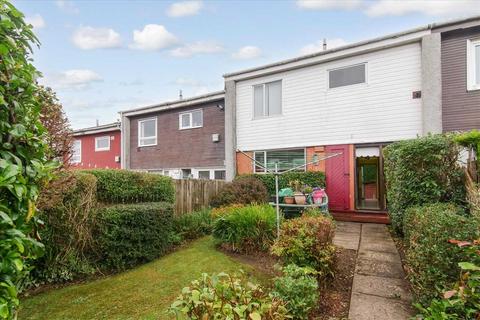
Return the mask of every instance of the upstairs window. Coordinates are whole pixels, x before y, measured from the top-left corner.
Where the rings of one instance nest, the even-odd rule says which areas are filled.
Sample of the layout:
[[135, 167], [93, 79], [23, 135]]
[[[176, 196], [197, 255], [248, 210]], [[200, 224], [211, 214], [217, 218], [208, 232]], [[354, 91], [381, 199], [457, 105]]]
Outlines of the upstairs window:
[[282, 82], [281, 80], [253, 86], [254, 94], [254, 118], [269, 117], [267, 116], [278, 115], [282, 113]]
[[279, 165], [278, 166], [278, 171], [281, 172], [295, 168], [300, 166], [297, 171], [305, 171], [305, 167], [300, 167], [305, 165], [305, 149], [300, 149], [278, 150], [262, 151], [258, 151], [254, 152], [254, 160], [255, 158], [254, 171], [256, 173], [266, 173], [265, 167], [270, 171], [275, 171], [275, 164]]
[[146, 146], [152, 146], [157, 144], [157, 119], [155, 118], [152, 118], [148, 119], [138, 120], [138, 145], [139, 147]]
[[342, 68], [331, 70], [328, 71], [329, 75], [329, 89], [357, 84], [366, 83], [366, 64], [359, 64], [361, 65], [350, 66]]
[[200, 108], [199, 110], [195, 110], [190, 112], [181, 113], [179, 116], [179, 126], [180, 130], [185, 129], [199, 128], [203, 126], [203, 112]]
[[468, 40], [467, 45], [467, 86], [468, 90], [480, 90], [480, 38], [475, 40]]
[[103, 136], [101, 137], [96, 137], [95, 140], [95, 151], [106, 151], [110, 150], [110, 136]]
[[81, 140], [74, 140], [72, 150], [71, 162], [75, 164], [81, 163]]

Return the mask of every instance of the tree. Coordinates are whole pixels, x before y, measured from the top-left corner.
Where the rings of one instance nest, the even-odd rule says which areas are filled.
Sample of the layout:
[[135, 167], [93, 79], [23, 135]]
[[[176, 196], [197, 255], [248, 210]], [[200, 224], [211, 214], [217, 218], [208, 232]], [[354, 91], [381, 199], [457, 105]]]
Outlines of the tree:
[[31, 236], [35, 221], [35, 202], [38, 196], [39, 185], [48, 178], [53, 164], [47, 161], [47, 146], [44, 140], [45, 130], [40, 121], [41, 104], [38, 99], [36, 80], [39, 74], [31, 62], [32, 46], [39, 43], [30, 26], [26, 25], [23, 14], [16, 9], [8, 0], [0, 0], [0, 319], [11, 319], [16, 317], [16, 312], [19, 302], [17, 295], [20, 283], [28, 274], [30, 260], [39, 256], [42, 252], [42, 245]]
[[42, 109], [40, 119], [47, 132], [46, 139], [49, 149], [48, 159], [53, 160], [57, 159], [63, 163], [63, 167], [65, 168], [69, 166], [72, 154], [73, 136], [69, 121], [64, 112], [61, 104], [56, 96], [55, 92], [50, 87], [39, 86], [38, 95], [42, 105]]

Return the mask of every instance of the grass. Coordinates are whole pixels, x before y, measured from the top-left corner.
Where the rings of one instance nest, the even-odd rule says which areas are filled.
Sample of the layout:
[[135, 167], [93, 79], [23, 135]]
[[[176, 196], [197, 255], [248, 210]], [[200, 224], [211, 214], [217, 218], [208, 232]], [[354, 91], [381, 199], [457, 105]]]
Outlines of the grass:
[[171, 319], [165, 312], [170, 304], [178, 295], [182, 288], [198, 277], [204, 272], [211, 273], [226, 272], [233, 273], [242, 269], [262, 282], [266, 282], [269, 276], [254, 271], [251, 266], [246, 265], [234, 260], [215, 249], [212, 237], [206, 237], [195, 241], [186, 247], [152, 262], [126, 272], [83, 284], [73, 285], [59, 289], [49, 291], [24, 299], [21, 304], [19, 319], [46, 319], [50, 320], [69, 319]]

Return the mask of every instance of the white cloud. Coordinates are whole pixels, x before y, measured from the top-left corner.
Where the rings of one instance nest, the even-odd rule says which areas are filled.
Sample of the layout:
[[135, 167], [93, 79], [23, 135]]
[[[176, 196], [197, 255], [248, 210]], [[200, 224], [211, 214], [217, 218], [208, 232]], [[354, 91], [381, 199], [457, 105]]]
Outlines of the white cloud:
[[67, 13], [75, 14], [79, 13], [79, 10], [72, 1], [68, 0], [58, 0], [56, 1], [55, 2], [56, 6], [62, 10], [63, 11]]
[[173, 3], [167, 10], [167, 15], [171, 17], [179, 17], [190, 16], [198, 14], [204, 4], [201, 1], [197, 0], [193, 0], [191, 1], [186, 1]]
[[419, 13], [431, 16], [471, 15], [480, 13], [480, 3], [476, 0], [458, 0], [454, 1], [450, 0], [426, 0], [422, 1], [410, 0], [379, 0], [368, 7], [365, 11], [366, 14], [372, 17], [392, 15], [397, 16], [414, 13]]
[[[300, 49], [300, 53], [301, 55], [305, 55], [323, 51], [323, 40], [319, 40], [313, 43], [312, 43], [305, 46]], [[334, 38], [332, 39], [327, 39], [327, 49], [331, 49], [342, 46], [343, 46], [349, 43], [343, 39], [339, 38]]]
[[350, 10], [358, 7], [362, 4], [362, 0], [297, 0], [296, 2], [297, 6], [303, 9], [310, 10], [321, 10], [342, 9], [346, 9]]
[[187, 58], [192, 56], [196, 54], [209, 54], [222, 52], [224, 49], [220, 44], [213, 42], [209, 42], [200, 41], [193, 43], [184, 45], [175, 49], [171, 50], [170, 54], [175, 57], [182, 58]]
[[45, 84], [55, 89], [82, 89], [95, 82], [99, 82], [103, 81], [102, 77], [95, 72], [91, 70], [87, 69], [72, 69], [59, 73], [48, 75], [40, 81]]
[[121, 37], [117, 32], [112, 29], [108, 28], [96, 28], [88, 26], [77, 28], [77, 30], [74, 33], [72, 39], [73, 43], [79, 48], [85, 50], [97, 49], [102, 48], [113, 48], [121, 46]]
[[143, 30], [133, 30], [133, 39], [134, 43], [129, 46], [134, 49], [145, 50], [159, 50], [167, 48], [172, 46], [178, 43], [178, 39], [171, 33], [162, 25], [153, 24], [149, 24], [144, 26]]
[[45, 27], [46, 25], [46, 24], [42, 16], [38, 14], [34, 14], [36, 15], [26, 17], [25, 20], [26, 23], [32, 25], [34, 29], [40, 29]]
[[241, 48], [236, 52], [231, 55], [235, 59], [241, 59], [245, 60], [248, 59], [252, 59], [260, 57], [262, 53], [261, 49], [255, 46], [245, 46]]

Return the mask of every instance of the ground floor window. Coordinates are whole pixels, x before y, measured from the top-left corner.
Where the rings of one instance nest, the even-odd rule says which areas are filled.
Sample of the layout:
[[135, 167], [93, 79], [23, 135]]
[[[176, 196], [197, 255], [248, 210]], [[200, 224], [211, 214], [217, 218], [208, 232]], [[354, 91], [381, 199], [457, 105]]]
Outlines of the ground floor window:
[[199, 171], [198, 172], [198, 178], [201, 179], [208, 179], [206, 180], [210, 179], [210, 171], [208, 170], [201, 170]]
[[301, 167], [306, 164], [305, 152], [305, 148], [299, 149], [274, 150], [260, 151], [255, 151], [254, 154], [255, 163], [254, 164], [254, 173], [264, 173], [268, 170], [275, 170], [275, 164], [279, 165], [278, 166], [278, 171], [281, 172], [292, 169], [298, 167], [298, 171], [305, 171], [305, 167]]

